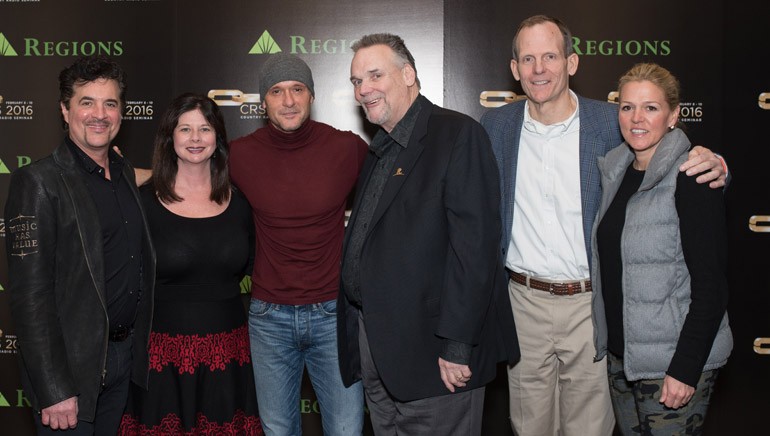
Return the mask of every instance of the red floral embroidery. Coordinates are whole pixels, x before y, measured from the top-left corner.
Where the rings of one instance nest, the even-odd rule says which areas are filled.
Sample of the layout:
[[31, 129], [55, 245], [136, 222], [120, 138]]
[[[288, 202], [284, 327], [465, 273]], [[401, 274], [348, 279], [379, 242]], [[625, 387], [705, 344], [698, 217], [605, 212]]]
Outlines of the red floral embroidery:
[[173, 435], [196, 436], [218, 436], [222, 435], [239, 436], [264, 436], [259, 418], [255, 416], [248, 416], [241, 410], [237, 410], [234, 415], [232, 421], [220, 424], [210, 421], [201, 413], [196, 414], [196, 425], [188, 431], [183, 426], [181, 420], [177, 415], [170, 413], [164, 417], [158, 425], [148, 426], [139, 422], [133, 415], [123, 415], [118, 436], [134, 436]]
[[228, 363], [235, 361], [241, 366], [250, 362], [249, 340], [247, 326], [242, 326], [229, 332], [202, 335], [174, 335], [152, 332], [150, 336], [149, 347], [149, 357], [150, 369], [161, 372], [165, 366], [171, 365], [178, 368], [179, 374], [188, 373], [192, 375], [199, 366], [208, 366], [210, 371], [223, 370]]

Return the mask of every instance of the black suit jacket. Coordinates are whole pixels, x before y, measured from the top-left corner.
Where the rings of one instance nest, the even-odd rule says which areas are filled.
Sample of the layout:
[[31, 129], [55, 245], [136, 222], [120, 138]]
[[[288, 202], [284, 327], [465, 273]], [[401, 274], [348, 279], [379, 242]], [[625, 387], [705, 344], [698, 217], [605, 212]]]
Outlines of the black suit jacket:
[[[473, 376], [463, 391], [483, 386], [495, 377], [497, 361], [518, 361], [519, 352], [500, 249], [499, 187], [498, 172], [488, 137], [481, 125], [465, 115], [436, 106], [420, 95], [422, 107], [407, 147], [400, 152], [376, 209], [363, 245], [360, 260], [360, 283], [363, 317], [373, 358], [385, 387], [399, 402], [450, 394], [440, 379], [438, 360], [445, 338], [473, 345], [470, 366]], [[340, 369], [347, 386], [360, 379], [360, 361], [358, 343], [358, 310], [348, 302], [343, 285], [338, 299], [338, 340]], [[358, 179], [357, 197], [363, 192], [377, 159], [371, 152]], [[348, 229], [355, 223], [360, 202], [356, 197]], [[348, 247], [349, 231], [343, 249]]]

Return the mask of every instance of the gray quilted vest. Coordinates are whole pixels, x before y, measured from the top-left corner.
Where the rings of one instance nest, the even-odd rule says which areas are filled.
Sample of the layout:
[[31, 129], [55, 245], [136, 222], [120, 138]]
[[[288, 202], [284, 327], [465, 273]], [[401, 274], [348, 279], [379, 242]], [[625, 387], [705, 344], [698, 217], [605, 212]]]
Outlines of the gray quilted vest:
[[[675, 197], [678, 168], [687, 158], [690, 142], [681, 130], [675, 129], [664, 136], [648, 166], [640, 188], [629, 200], [626, 211], [626, 219], [621, 242], [621, 255], [623, 259], [623, 317], [625, 340], [624, 369], [628, 381], [663, 378], [675, 351], [690, 303], [690, 278], [683, 255]], [[598, 161], [603, 187], [602, 200], [596, 224], [600, 221], [613, 199], [634, 156], [627, 144], [623, 143]], [[725, 313], [703, 371], [721, 367], [726, 363], [732, 348], [732, 336]], [[601, 300], [601, 286], [598, 269], [600, 262], [593, 237], [594, 257], [592, 276], [596, 300]], [[606, 348], [606, 325], [600, 325], [605, 331], [597, 333], [597, 349], [602, 357]], [[603, 302], [600, 307], [603, 316]]]

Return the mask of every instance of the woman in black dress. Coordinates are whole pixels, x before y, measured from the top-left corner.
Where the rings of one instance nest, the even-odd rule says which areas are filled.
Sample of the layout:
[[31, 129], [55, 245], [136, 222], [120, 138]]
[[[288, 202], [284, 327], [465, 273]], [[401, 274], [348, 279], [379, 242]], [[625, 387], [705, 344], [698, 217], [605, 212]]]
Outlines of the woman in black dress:
[[222, 434], [261, 435], [262, 431], [258, 417], [245, 312], [240, 296], [240, 280], [251, 271], [254, 249], [253, 223], [248, 202], [230, 184], [227, 164], [228, 148], [223, 118], [213, 101], [201, 95], [183, 94], [174, 100], [163, 116], [155, 141], [151, 183], [142, 187], [142, 198], [157, 255], [157, 270], [153, 322], [149, 348], [150, 373], [148, 391], [133, 385], [127, 409], [121, 424], [120, 434], [165, 435], [176, 434], [217, 435]]

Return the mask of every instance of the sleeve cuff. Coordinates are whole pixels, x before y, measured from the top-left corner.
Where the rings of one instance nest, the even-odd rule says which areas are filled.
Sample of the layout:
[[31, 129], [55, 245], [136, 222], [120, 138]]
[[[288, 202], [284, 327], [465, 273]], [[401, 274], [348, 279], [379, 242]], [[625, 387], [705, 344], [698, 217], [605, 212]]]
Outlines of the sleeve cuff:
[[470, 364], [470, 360], [472, 345], [448, 339], [443, 339], [443, 348], [440, 357], [445, 360], [457, 364], [466, 365]]

